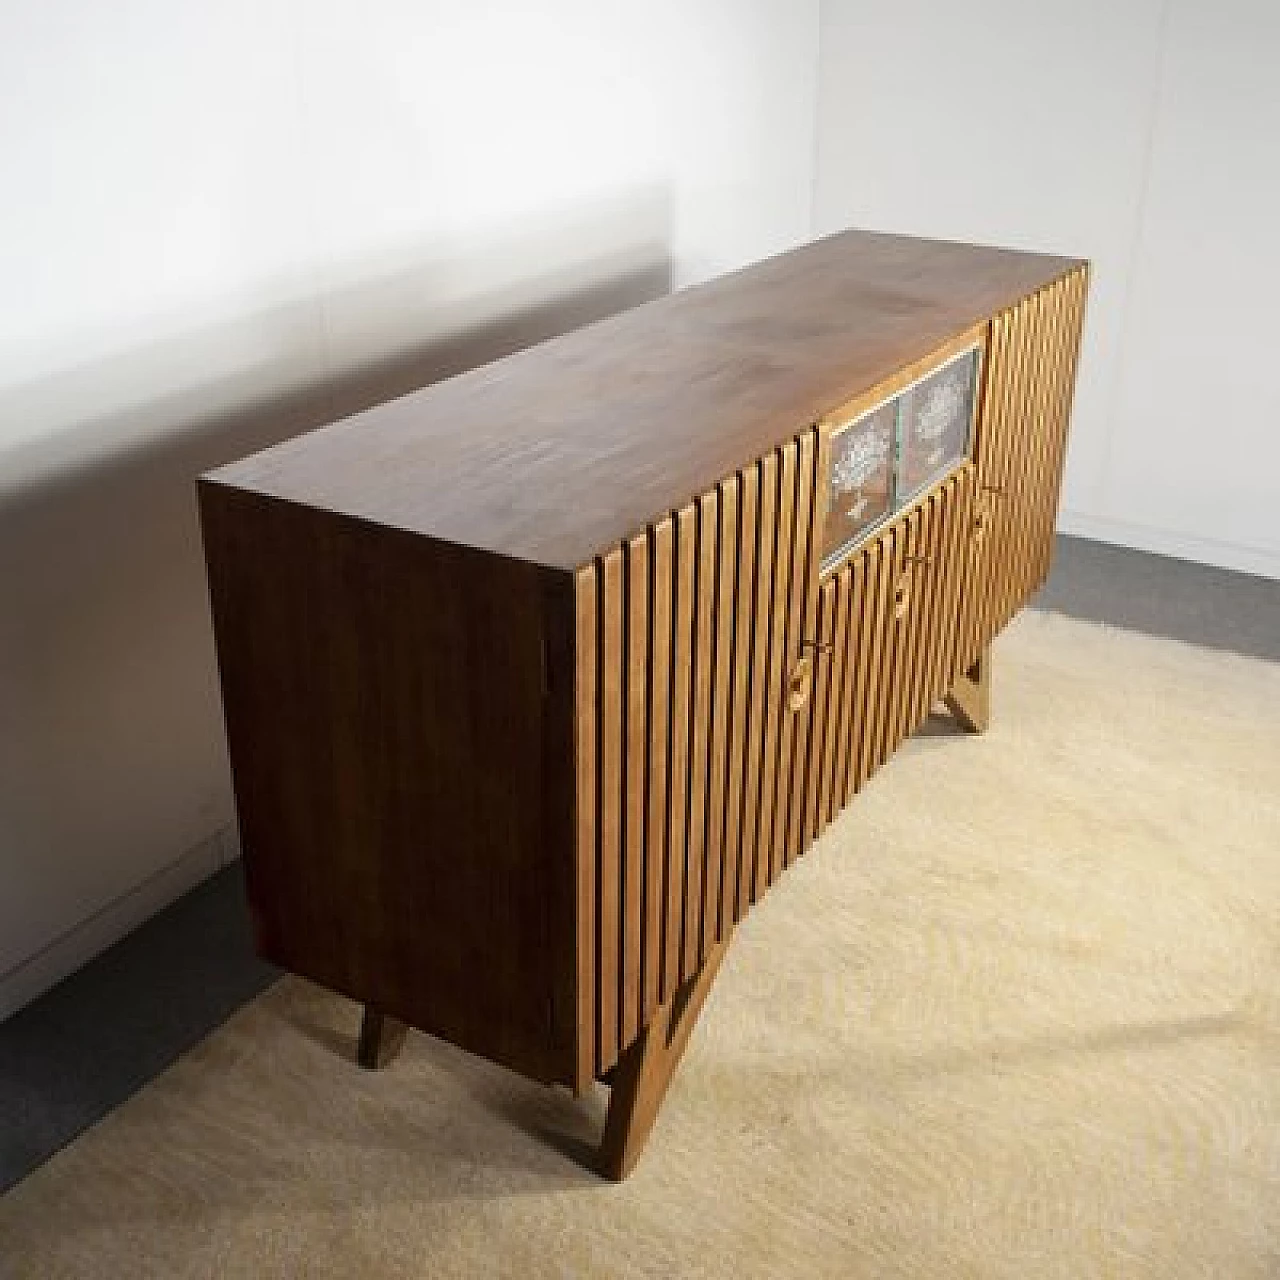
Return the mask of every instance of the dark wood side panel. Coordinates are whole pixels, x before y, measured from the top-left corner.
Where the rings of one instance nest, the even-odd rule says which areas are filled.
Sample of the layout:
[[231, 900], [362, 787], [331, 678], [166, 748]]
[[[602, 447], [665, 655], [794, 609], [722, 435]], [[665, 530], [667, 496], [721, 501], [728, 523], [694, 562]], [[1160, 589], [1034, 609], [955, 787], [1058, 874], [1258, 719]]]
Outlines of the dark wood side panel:
[[227, 727], [256, 940], [262, 953], [282, 966], [535, 1078], [575, 1083], [575, 971], [574, 703], [573, 624], [573, 578], [203, 481], [200, 500]]

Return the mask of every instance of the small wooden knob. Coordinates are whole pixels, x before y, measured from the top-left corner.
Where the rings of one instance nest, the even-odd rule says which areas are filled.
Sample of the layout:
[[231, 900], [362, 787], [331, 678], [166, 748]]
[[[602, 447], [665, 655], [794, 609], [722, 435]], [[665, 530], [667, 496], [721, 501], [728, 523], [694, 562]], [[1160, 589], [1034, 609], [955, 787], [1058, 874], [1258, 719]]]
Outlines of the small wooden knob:
[[788, 683], [787, 705], [792, 712], [798, 712], [804, 707], [810, 696], [812, 685], [812, 661], [807, 654], [801, 656], [792, 668]]
[[906, 615], [909, 609], [911, 596], [910, 583], [910, 577], [909, 573], [903, 573], [895, 585], [893, 598], [894, 614], [895, 619], [902, 620]]

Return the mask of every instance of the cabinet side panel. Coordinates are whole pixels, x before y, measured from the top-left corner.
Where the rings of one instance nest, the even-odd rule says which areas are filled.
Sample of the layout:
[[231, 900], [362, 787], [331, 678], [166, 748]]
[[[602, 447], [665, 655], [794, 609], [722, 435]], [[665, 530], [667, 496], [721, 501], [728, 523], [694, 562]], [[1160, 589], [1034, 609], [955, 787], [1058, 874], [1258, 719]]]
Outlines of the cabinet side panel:
[[250, 906], [261, 952], [282, 966], [535, 1078], [573, 1082], [572, 1010], [555, 1007], [572, 990], [572, 931], [557, 933], [573, 916], [572, 782], [565, 761], [544, 758], [549, 746], [566, 748], [571, 736], [568, 618], [550, 619], [548, 611], [571, 602], [536, 568], [206, 482], [200, 494], [214, 619]]

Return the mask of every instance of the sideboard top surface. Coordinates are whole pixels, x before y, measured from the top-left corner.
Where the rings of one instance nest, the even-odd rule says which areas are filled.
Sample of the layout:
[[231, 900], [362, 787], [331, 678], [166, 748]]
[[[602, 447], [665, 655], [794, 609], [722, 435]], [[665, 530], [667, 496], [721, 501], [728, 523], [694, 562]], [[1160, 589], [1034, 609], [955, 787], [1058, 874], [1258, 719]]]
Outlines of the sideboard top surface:
[[850, 230], [663, 298], [295, 438], [213, 472], [206, 480], [562, 570], [574, 569], [962, 331], [1064, 274], [1078, 260]]

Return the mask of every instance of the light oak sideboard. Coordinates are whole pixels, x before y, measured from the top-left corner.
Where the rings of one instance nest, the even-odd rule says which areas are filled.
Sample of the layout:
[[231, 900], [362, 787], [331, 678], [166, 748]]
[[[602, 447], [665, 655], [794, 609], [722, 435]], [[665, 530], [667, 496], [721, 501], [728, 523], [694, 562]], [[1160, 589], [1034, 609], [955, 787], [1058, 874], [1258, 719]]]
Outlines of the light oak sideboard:
[[281, 444], [202, 478], [198, 492], [250, 907], [263, 955], [366, 1005], [359, 1059], [379, 1063], [392, 1024], [410, 1024], [534, 1078], [584, 1091], [601, 1079], [612, 1087], [599, 1167], [620, 1178], [634, 1165], [734, 928], [941, 699], [973, 731], [987, 725], [991, 641], [1048, 573], [1087, 284], [1084, 262], [851, 230], [674, 295]]

